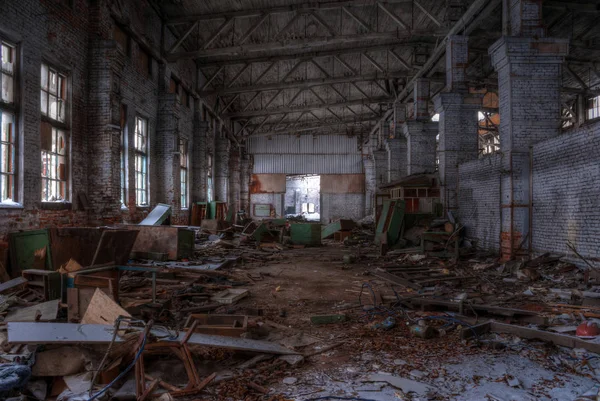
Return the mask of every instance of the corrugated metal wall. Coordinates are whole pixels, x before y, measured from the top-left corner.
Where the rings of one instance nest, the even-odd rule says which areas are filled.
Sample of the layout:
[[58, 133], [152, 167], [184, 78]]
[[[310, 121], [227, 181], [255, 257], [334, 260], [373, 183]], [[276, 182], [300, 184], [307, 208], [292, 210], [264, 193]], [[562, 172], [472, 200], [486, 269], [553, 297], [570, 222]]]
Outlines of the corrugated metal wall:
[[320, 136], [302, 135], [298, 137], [293, 135], [282, 135], [280, 136], [275, 136], [270, 139], [266, 137], [252, 137], [247, 140], [247, 151], [251, 154], [350, 154], [355, 154], [359, 151], [356, 137], [350, 137], [342, 135], [324, 135]]
[[298, 137], [291, 135], [274, 136], [270, 141], [267, 137], [248, 138], [247, 143], [247, 149], [249, 153], [254, 155], [254, 174], [360, 174], [364, 172], [363, 167], [362, 156], [358, 148], [357, 139], [341, 135], [319, 136], [315, 137], [308, 135]]

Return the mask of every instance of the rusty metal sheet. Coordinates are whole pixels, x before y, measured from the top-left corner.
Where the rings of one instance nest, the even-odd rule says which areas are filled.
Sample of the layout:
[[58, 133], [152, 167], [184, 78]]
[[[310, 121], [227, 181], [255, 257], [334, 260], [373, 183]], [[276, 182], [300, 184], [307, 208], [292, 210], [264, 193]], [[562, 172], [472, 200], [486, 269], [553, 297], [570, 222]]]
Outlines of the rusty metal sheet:
[[265, 193], [286, 193], [286, 174], [253, 174], [252, 177], [250, 187], [250, 194]]
[[365, 178], [364, 174], [335, 174], [333, 175], [321, 175], [321, 193], [328, 194], [360, 193], [365, 193]]

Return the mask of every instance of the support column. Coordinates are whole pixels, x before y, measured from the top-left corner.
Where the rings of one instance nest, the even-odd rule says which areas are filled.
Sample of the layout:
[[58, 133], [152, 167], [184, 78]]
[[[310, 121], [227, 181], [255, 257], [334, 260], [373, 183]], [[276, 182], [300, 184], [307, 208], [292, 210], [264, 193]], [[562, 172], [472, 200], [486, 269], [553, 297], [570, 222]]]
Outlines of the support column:
[[402, 132], [402, 126], [406, 121], [407, 114], [406, 105], [398, 102], [394, 104], [394, 118], [391, 122], [389, 134], [386, 140], [386, 148], [388, 155], [388, 182], [392, 182], [397, 181], [403, 178], [407, 175], [407, 141]]
[[249, 197], [250, 175], [250, 160], [249, 155], [243, 152], [241, 157], [240, 164], [240, 174], [241, 178], [240, 193], [240, 208], [246, 211], [247, 215], [251, 214], [250, 213], [250, 201]]
[[432, 122], [428, 110], [428, 106], [430, 90], [429, 80], [425, 79], [419, 79], [415, 82], [414, 91], [414, 120], [408, 121], [403, 125], [403, 130], [404, 134], [407, 139], [407, 175], [426, 173], [434, 173], [436, 168], [436, 137], [438, 133], [438, 122]]
[[240, 150], [232, 144], [229, 159], [229, 189], [228, 193], [229, 199], [228, 203], [230, 208], [234, 211], [234, 215], [235, 217], [240, 208], [241, 177], [240, 154]]
[[371, 154], [363, 157], [363, 164], [365, 175], [365, 216], [373, 215], [375, 205], [374, 200], [377, 189], [377, 175], [374, 158]]
[[206, 121], [201, 121], [201, 115], [198, 109], [196, 110], [194, 122], [194, 132], [192, 154], [192, 179], [191, 188], [192, 202], [205, 202], [207, 199], [207, 145], [207, 138], [209, 127], [209, 123]]
[[228, 202], [229, 166], [229, 141], [223, 132], [222, 133], [222, 127], [216, 135], [215, 144], [214, 187], [215, 200], [217, 201]]
[[156, 148], [153, 154], [157, 168], [154, 170], [156, 173], [155, 187], [153, 193], [156, 198], [150, 199], [152, 204], [161, 203], [165, 203], [170, 205], [176, 210], [180, 210], [180, 195], [181, 191], [180, 187], [179, 166], [180, 163], [178, 150], [179, 132], [178, 128], [179, 122], [179, 103], [176, 94], [168, 93], [161, 93], [158, 99], [158, 118], [156, 130]]
[[544, 33], [541, 27], [541, 1], [510, 0], [511, 35], [521, 35], [521, 37], [507, 36], [503, 37], [490, 47], [489, 51], [494, 67], [498, 73], [501, 123], [500, 124], [500, 145], [503, 156], [503, 169], [506, 173], [502, 176], [501, 183], [502, 225], [501, 242], [502, 256], [505, 260], [527, 256], [531, 251], [531, 184], [530, 153], [532, 145], [558, 135], [560, 131], [560, 109], [561, 66], [568, 51], [568, 39], [523, 37], [523, 35]]
[[376, 180], [376, 186], [379, 191], [381, 186], [388, 183], [387, 179], [388, 175], [388, 154], [386, 150], [382, 149], [373, 150], [373, 157], [374, 165]]
[[448, 41], [446, 51], [446, 90], [434, 98], [435, 111], [439, 114], [439, 137], [438, 150], [441, 199], [445, 212], [458, 209], [457, 189], [458, 185], [458, 165], [468, 161], [478, 159], [478, 112], [481, 108], [482, 96], [469, 93], [465, 80], [465, 67], [468, 61], [468, 37], [462, 36], [451, 36]]

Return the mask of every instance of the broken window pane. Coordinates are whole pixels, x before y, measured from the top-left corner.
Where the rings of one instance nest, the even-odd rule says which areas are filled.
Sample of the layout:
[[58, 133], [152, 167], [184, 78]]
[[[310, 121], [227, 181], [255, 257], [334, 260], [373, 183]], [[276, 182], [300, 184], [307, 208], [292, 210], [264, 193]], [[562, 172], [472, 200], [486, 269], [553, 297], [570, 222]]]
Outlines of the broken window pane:
[[7, 112], [1, 112], [0, 115], [1, 128], [0, 137], [0, 203], [9, 200], [14, 200], [14, 196], [13, 194], [14, 188], [15, 147], [14, 115]]
[[12, 103], [14, 98], [13, 93], [13, 77], [9, 75], [3, 73], [2, 76], [2, 99], [3, 101], [8, 103]]
[[147, 120], [140, 117], [136, 117], [135, 148], [136, 155], [135, 156], [135, 173], [136, 195], [136, 203], [139, 205], [148, 205], [147, 189], [148, 185], [147, 176], [148, 161], [147, 154], [148, 125]]

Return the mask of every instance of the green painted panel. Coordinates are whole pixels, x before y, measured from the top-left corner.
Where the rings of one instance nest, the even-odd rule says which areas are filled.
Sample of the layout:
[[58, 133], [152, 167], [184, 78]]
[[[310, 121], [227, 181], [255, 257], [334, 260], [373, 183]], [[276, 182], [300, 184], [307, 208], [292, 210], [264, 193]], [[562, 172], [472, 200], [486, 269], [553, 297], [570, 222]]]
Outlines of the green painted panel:
[[291, 224], [291, 239], [294, 244], [305, 245], [321, 245], [321, 228], [320, 224], [305, 224]]
[[[20, 275], [22, 270], [31, 269], [41, 269], [52, 270], [52, 261], [50, 247], [49, 235], [47, 229], [42, 229], [8, 234], [9, 235], [11, 262], [11, 276], [14, 277]], [[40, 258], [35, 256], [35, 251], [46, 248], [45, 262]]]

